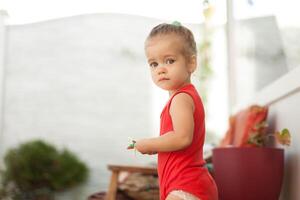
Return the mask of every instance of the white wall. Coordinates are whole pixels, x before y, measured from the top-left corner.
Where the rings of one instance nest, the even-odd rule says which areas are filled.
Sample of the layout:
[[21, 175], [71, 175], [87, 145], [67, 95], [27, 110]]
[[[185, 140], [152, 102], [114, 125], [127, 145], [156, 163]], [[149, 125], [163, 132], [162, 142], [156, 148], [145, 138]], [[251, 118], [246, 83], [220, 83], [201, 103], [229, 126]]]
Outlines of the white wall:
[[[128, 137], [135, 138], [140, 138], [158, 135], [157, 131], [159, 124], [153, 121], [153, 117], [159, 119], [160, 113], [152, 112], [157, 103], [153, 101], [155, 93], [144, 54], [144, 41], [151, 28], [162, 21], [148, 18], [126, 15], [100, 14], [90, 14], [53, 20], [30, 24], [6, 26], [5, 65], [0, 66], [5, 69], [3, 82], [5, 83], [4, 104], [4, 129], [0, 144], [4, 151], [30, 139], [42, 138], [61, 147], [67, 147], [87, 163], [91, 170], [91, 177], [84, 189], [74, 191], [61, 199], [83, 200], [90, 193], [107, 189], [110, 178], [110, 172], [106, 169], [107, 164], [118, 164], [143, 165], [156, 160], [156, 156], [145, 156], [126, 150], [129, 141]], [[197, 25], [191, 25], [192, 30], [196, 30]], [[159, 102], [167, 102], [167, 97]], [[195, 38], [200, 37], [198, 31]]]
[[[5, 19], [7, 15], [5, 11], [4, 10], [0, 10], [0, 141], [2, 141], [4, 136], [3, 128], [4, 118], [3, 120], [4, 114], [3, 110], [4, 98], [4, 77], [5, 61], [5, 57], [6, 37], [6, 32]], [[3, 145], [0, 145], [0, 159], [3, 155], [4, 150]], [[0, 167], [3, 163], [3, 160], [1, 158], [0, 163]]]
[[300, 181], [300, 147], [299, 149], [300, 141], [300, 125], [299, 121], [300, 113], [300, 66], [290, 72], [273, 85], [274, 89], [274, 93], [278, 94], [282, 94], [272, 101], [274, 102], [270, 102], [270, 109], [269, 118], [270, 124], [272, 129], [277, 130], [282, 130], [283, 128], [287, 128], [290, 130], [292, 137], [291, 142], [292, 142], [290, 147], [285, 147], [285, 160], [284, 181], [281, 194], [281, 200], [300, 200], [300, 193], [299, 189]]
[[300, 181], [300, 147], [299, 149], [300, 141], [300, 125], [299, 121], [300, 113], [300, 91], [298, 90], [297, 92], [290, 96], [274, 104], [270, 108], [270, 118], [275, 130], [280, 130], [284, 128], [289, 128], [292, 135], [292, 143], [290, 147], [285, 148], [285, 166], [284, 183], [281, 196], [281, 200], [296, 200], [300, 199], [300, 193], [299, 189]]
[[143, 53], [144, 38], [156, 20], [152, 20], [124, 15], [95, 15], [78, 16], [25, 25], [6, 26], [7, 38], [5, 73], [4, 130], [1, 145], [5, 150], [29, 139], [42, 138], [61, 147], [67, 147], [78, 155], [91, 168], [91, 175], [85, 191], [67, 199], [84, 199], [87, 194], [101, 190], [106, 190], [110, 178], [110, 174], [106, 167], [107, 164], [146, 164], [155, 160], [155, 157], [140, 156], [126, 150], [129, 137], [135, 138], [146, 137], [153, 135], [153, 124], [151, 118], [151, 101], [152, 89], [150, 77]]

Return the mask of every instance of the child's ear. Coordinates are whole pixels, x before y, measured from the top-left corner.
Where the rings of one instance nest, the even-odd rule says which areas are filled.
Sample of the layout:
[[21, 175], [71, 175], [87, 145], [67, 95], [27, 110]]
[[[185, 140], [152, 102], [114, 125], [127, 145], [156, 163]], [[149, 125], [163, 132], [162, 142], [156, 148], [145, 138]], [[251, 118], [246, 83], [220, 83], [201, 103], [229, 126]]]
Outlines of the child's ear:
[[191, 55], [189, 59], [188, 70], [191, 74], [192, 73], [196, 70], [197, 64], [197, 59], [196, 55], [192, 55], [192, 57]]

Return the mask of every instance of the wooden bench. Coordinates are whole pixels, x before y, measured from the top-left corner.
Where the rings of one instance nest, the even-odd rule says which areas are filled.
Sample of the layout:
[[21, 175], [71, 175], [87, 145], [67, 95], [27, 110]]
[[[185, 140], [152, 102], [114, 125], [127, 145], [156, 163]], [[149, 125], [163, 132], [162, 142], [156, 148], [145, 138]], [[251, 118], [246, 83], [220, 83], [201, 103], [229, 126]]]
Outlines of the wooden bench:
[[110, 182], [107, 194], [105, 199], [108, 200], [116, 200], [116, 195], [119, 182], [119, 178], [120, 172], [121, 172], [140, 173], [153, 175], [157, 175], [157, 168], [155, 167], [137, 166], [116, 165], [108, 165], [108, 169], [111, 171], [111, 175]]

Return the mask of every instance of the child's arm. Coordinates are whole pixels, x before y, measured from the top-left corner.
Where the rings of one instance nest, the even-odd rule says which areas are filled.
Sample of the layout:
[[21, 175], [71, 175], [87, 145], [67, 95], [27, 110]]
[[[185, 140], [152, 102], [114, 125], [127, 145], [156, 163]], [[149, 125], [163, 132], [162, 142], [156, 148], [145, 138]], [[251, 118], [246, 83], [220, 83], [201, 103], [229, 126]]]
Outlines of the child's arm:
[[153, 154], [153, 152], [167, 152], [180, 150], [187, 147], [191, 144], [193, 138], [194, 122], [193, 116], [194, 110], [194, 103], [192, 98], [188, 94], [184, 93], [179, 93], [173, 98], [170, 109], [170, 113], [172, 120], [173, 128], [174, 130], [166, 133], [161, 136], [153, 138], [145, 139], [140, 140], [136, 142], [135, 147], [137, 150], [144, 154]]

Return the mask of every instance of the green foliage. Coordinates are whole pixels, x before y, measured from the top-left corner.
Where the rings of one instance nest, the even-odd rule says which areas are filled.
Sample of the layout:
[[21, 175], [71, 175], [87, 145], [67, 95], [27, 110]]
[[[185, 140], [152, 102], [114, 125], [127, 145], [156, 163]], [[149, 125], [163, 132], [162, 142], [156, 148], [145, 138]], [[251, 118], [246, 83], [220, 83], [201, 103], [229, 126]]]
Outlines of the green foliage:
[[269, 133], [268, 135], [265, 131], [261, 131], [263, 130], [267, 127], [267, 123], [266, 122], [262, 122], [256, 126], [256, 131], [251, 133], [248, 139], [247, 143], [251, 145], [259, 147], [263, 147], [267, 146], [268, 141], [271, 137], [275, 138], [275, 141], [280, 144], [282, 145], [289, 146], [291, 142], [291, 135], [288, 129], [286, 129], [286, 128], [280, 131], [276, 131], [273, 133]]
[[52, 145], [40, 140], [35, 140], [22, 144], [17, 148], [10, 149], [6, 154], [4, 158], [6, 169], [3, 174], [4, 184], [7, 184], [13, 182], [20, 192], [26, 192], [37, 191], [45, 188], [52, 191], [61, 191], [84, 182], [87, 178], [88, 174], [88, 167], [76, 157], [77, 156], [65, 149], [61, 153]]

